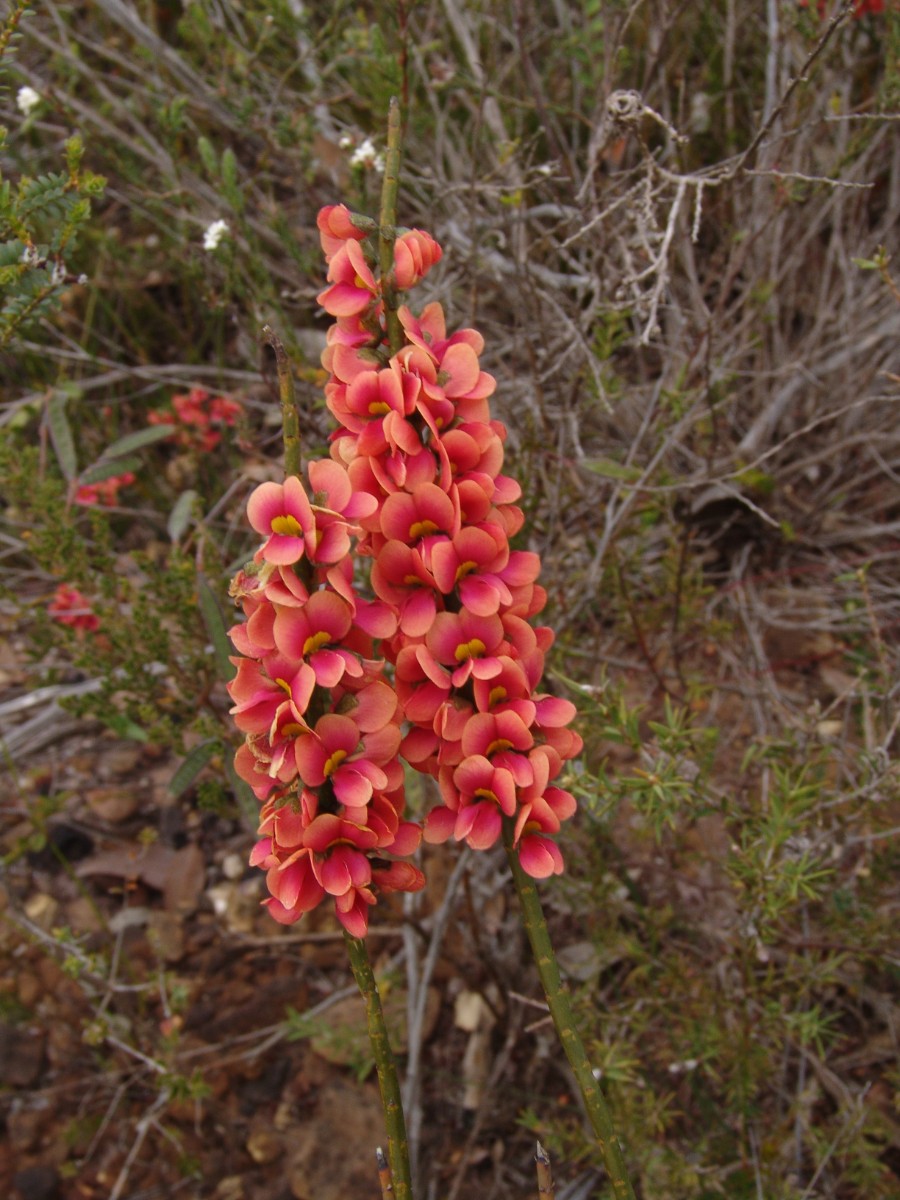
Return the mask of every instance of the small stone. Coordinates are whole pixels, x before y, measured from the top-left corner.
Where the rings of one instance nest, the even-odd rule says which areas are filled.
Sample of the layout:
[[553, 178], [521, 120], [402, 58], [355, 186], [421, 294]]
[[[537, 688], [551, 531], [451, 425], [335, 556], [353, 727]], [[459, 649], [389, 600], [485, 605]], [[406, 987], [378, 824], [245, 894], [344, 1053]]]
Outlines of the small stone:
[[260, 1127], [251, 1132], [246, 1144], [246, 1148], [252, 1159], [259, 1165], [265, 1165], [276, 1161], [284, 1152], [284, 1146], [281, 1138], [268, 1127]]
[[103, 821], [113, 825], [122, 823], [134, 815], [140, 807], [140, 799], [134, 791], [128, 791], [115, 787], [99, 787], [90, 789], [85, 794], [86, 802], [93, 813]]
[[59, 906], [57, 901], [47, 893], [35, 893], [24, 903], [24, 912], [28, 919], [45, 931], [49, 931], [55, 922]]
[[242, 1177], [236, 1176], [227, 1176], [219, 1181], [214, 1194], [217, 1200], [244, 1200], [245, 1195]]
[[234, 881], [241, 879], [245, 872], [247, 865], [245, 857], [235, 853], [229, 853], [224, 859], [222, 863], [222, 872], [226, 879]]
[[143, 754], [143, 746], [133, 742], [120, 742], [103, 747], [99, 774], [103, 777], [108, 778], [115, 775], [121, 776], [137, 768], [141, 761]]

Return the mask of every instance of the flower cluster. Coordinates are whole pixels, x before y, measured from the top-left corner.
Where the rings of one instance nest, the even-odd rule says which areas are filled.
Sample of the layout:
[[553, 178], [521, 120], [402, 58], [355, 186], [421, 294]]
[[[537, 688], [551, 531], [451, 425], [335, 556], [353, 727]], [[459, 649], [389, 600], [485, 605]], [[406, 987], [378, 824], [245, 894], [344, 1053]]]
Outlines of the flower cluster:
[[205, 230], [203, 236], [203, 248], [207, 253], [211, 253], [216, 250], [222, 241], [230, 236], [230, 228], [228, 222], [223, 219], [218, 219], [209, 224]]
[[223, 396], [213, 396], [203, 388], [195, 387], [186, 394], [172, 396], [172, 411], [158, 410], [148, 415], [149, 424], [176, 424], [176, 431], [171, 436], [171, 440], [181, 447], [207, 453], [216, 448], [222, 440], [224, 427], [233, 427], [244, 410], [239, 402]]
[[[309, 491], [295, 478], [259, 486], [247, 504], [250, 523], [265, 540], [250, 571], [240, 573], [232, 587], [248, 618], [232, 631], [238, 674], [230, 686], [236, 723], [248, 735], [235, 763], [263, 803], [262, 835], [251, 860], [267, 868], [271, 910], [279, 920], [293, 920], [331, 893], [343, 925], [358, 935], [377, 890], [418, 888], [424, 882], [414, 867], [382, 859], [414, 850], [422, 831], [404, 820], [401, 759], [436, 778], [442, 801], [426, 818], [423, 837], [430, 842], [464, 841], [477, 850], [495, 845], [506, 818], [523, 868], [535, 878], [564, 869], [554, 835], [575, 809], [575, 799], [554, 782], [582, 742], [568, 727], [576, 712], [572, 703], [538, 691], [552, 632], [529, 622], [545, 605], [537, 554], [509, 546], [524, 521], [517, 482], [502, 474], [505, 428], [489, 414], [495, 380], [480, 368], [481, 335], [469, 328], [448, 335], [441, 305], [430, 303], [418, 317], [405, 305], [397, 310], [402, 335], [389, 345], [384, 297], [415, 286], [441, 257], [441, 247], [425, 232], [410, 229], [396, 236], [390, 279], [378, 278], [376, 249], [344, 205], [322, 209], [317, 222], [328, 267], [328, 285], [317, 299], [334, 320], [323, 356], [326, 402], [339, 427], [332, 436], [330, 458], [309, 464]], [[354, 565], [369, 558], [371, 599], [362, 599]]]
[[[322, 210], [318, 220], [331, 283], [318, 300], [335, 318], [322, 361], [329, 373], [325, 401], [341, 427], [332, 438], [332, 457], [346, 466], [354, 492], [374, 499], [374, 511], [364, 519], [360, 550], [372, 557], [371, 584], [375, 595], [397, 614], [398, 630], [381, 648], [394, 667], [394, 683], [408, 729], [401, 750], [408, 763], [436, 777], [444, 803], [427, 816], [424, 835], [427, 841], [464, 840], [473, 848], [486, 849], [498, 841], [504, 816], [514, 821], [514, 839], [524, 870], [538, 878], [563, 870], [562, 856], [552, 836], [576, 809], [572, 795], [553, 784], [565, 761], [580, 751], [581, 739], [568, 728], [576, 712], [571, 703], [537, 691], [553, 632], [528, 624], [544, 605], [537, 554], [509, 548], [523, 521], [518, 483], [501, 473], [505, 428], [491, 417], [488, 401], [496, 381], [478, 365], [484, 339], [472, 328], [448, 335], [441, 305], [430, 303], [417, 318], [406, 305], [398, 309], [404, 344], [392, 353], [371, 332], [381, 327], [383, 301], [361, 235], [343, 205]], [[415, 285], [441, 256], [441, 249], [426, 233], [412, 229], [395, 241], [393, 286], [403, 290]]]
[[46, 609], [53, 619], [82, 633], [97, 631], [100, 625], [99, 619], [93, 611], [89, 601], [79, 590], [68, 584], [62, 583], [57, 586], [53, 598]]
[[354, 522], [374, 511], [372, 497], [353, 494], [346, 470], [332, 460], [311, 462], [308, 472], [312, 501], [301, 481], [292, 475], [283, 484], [263, 483], [251, 495], [247, 509], [251, 525], [265, 539], [250, 568], [237, 574], [231, 589], [248, 619], [231, 630], [237, 674], [229, 686], [236, 725], [247, 735], [234, 764], [262, 804], [261, 835], [250, 861], [266, 869], [271, 915], [290, 924], [330, 894], [341, 922], [354, 936], [364, 936], [375, 891], [416, 890], [425, 882], [417, 867], [385, 857], [410, 855], [422, 839], [419, 826], [404, 820], [403, 769], [398, 756], [401, 738], [399, 705], [394, 691], [384, 678], [384, 663], [374, 654], [374, 640], [393, 633], [397, 623], [388, 606], [359, 598], [353, 583], [352, 542], [359, 530]]
[[95, 483], [82, 484], [77, 488], [74, 499], [76, 504], [89, 507], [98, 506], [112, 507], [117, 505], [119, 498], [118, 494], [121, 488], [128, 486], [135, 482], [135, 474], [129, 471], [118, 475], [114, 475]]

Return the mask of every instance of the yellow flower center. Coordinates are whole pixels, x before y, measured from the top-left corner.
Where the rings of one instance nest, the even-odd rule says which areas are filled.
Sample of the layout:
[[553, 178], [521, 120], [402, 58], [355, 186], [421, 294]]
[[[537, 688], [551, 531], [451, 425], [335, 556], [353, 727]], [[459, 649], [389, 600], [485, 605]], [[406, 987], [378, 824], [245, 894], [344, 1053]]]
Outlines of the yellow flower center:
[[280, 677], [276, 677], [274, 681], [281, 688], [289, 695], [291, 694], [291, 689], [290, 685], [287, 681]]
[[413, 523], [410, 527], [409, 534], [410, 540], [416, 540], [434, 533], [438, 531], [438, 526], [432, 521], [426, 519]]
[[455, 580], [457, 582], [466, 575], [477, 569], [477, 564], [473, 561], [467, 561], [460, 564], [456, 571]]
[[506, 699], [508, 694], [505, 687], [498, 685], [490, 690], [488, 700], [488, 707], [490, 708]]
[[474, 796], [481, 798], [490, 800], [496, 803], [498, 803], [496, 795], [494, 794], [492, 790], [485, 788], [479, 788], [474, 791]]
[[386, 403], [382, 401], [373, 401], [368, 406], [368, 411], [370, 415], [383, 415], [390, 412], [390, 406]]
[[486, 647], [484, 643], [478, 638], [473, 638], [469, 641], [458, 644], [454, 653], [455, 658], [457, 662], [461, 663], [470, 658], [475, 657], [479, 657], [485, 653]]
[[288, 536], [299, 536], [302, 532], [299, 522], [291, 515], [288, 514], [272, 518], [271, 523], [272, 533]]
[[330, 635], [327, 631], [321, 630], [306, 639], [304, 643], [302, 652], [304, 657], [314, 653], [330, 642]]
[[403, 585], [414, 586], [420, 585], [421, 581], [418, 576], [411, 574], [404, 575]]
[[333, 773], [347, 756], [347, 750], [339, 749], [333, 752], [324, 765], [323, 772], [326, 778], [330, 777]]
[[281, 731], [283, 736], [289, 737], [293, 737], [305, 732], [304, 727], [295, 722], [284, 724]]
[[485, 752], [485, 757], [490, 758], [494, 753], [498, 753], [512, 748], [512, 743], [505, 739], [500, 738], [490, 743]]

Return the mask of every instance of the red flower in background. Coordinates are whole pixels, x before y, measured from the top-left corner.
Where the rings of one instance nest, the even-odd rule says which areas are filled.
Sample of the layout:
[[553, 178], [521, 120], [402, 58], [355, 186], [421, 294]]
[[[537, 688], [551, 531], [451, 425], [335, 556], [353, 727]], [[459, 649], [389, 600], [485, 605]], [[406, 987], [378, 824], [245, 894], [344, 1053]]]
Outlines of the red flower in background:
[[100, 621], [94, 613], [88, 600], [80, 591], [67, 584], [59, 584], [47, 609], [51, 617], [62, 624], [83, 632], [94, 632], [100, 627]]
[[154, 425], [167, 424], [176, 424], [176, 431], [170, 437], [180, 447], [209, 453], [221, 443], [224, 427], [233, 427], [243, 412], [243, 407], [239, 402], [223, 396], [215, 396], [200, 387], [191, 389], [189, 393], [172, 396], [172, 412], [158, 410], [147, 415], [149, 423]]
[[[879, 15], [885, 12], [885, 0], [857, 0], [853, 15], [856, 20], [866, 15]], [[827, 13], [828, 5], [827, 0], [817, 0], [816, 8], [819, 19], [824, 19]], [[799, 6], [805, 8], [809, 8], [809, 0], [798, 0]]]
[[118, 494], [120, 489], [134, 483], [136, 476], [131, 472], [126, 472], [120, 475], [116, 475], [95, 483], [85, 484], [78, 487], [74, 497], [75, 503], [84, 506], [99, 506], [112, 507], [118, 503]]

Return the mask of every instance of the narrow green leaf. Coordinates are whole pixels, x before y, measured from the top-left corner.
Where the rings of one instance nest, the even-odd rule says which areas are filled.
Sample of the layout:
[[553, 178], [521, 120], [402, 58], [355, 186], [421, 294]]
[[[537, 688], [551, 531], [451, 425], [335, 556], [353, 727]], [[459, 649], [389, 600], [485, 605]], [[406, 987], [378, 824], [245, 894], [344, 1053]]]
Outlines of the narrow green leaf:
[[51, 440], [61, 470], [67, 481], [71, 482], [77, 475], [77, 459], [72, 431], [65, 410], [67, 397], [56, 391], [47, 402], [47, 422]]
[[212, 180], [217, 181], [219, 174], [218, 165], [215, 152], [211, 143], [208, 138], [201, 136], [198, 140], [197, 145], [201, 160], [205, 169]]
[[222, 743], [217, 739], [211, 739], [201, 743], [193, 748], [182, 761], [169, 782], [169, 791], [173, 797], [177, 797], [187, 790], [194, 780], [215, 754], [222, 750]]
[[592, 472], [607, 478], [622, 480], [628, 482], [637, 482], [640, 478], [642, 473], [639, 467], [626, 466], [609, 459], [586, 459], [581, 462], [584, 467]]
[[195, 502], [198, 498], [198, 492], [192, 489], [186, 489], [178, 498], [170, 513], [167, 524], [167, 531], [172, 543], [178, 543], [192, 522]]
[[177, 430], [174, 424], [161, 424], [146, 428], [120, 438], [104, 449], [100, 457], [105, 460], [123, 456], [144, 447], [164, 440]]
[[79, 476], [78, 480], [79, 484], [90, 484], [99, 482], [129, 471], [133, 472], [140, 468], [142, 464], [139, 458], [132, 456], [108, 460], [100, 460], [85, 469]]
[[202, 575], [198, 575], [198, 604], [213, 647], [213, 652], [218, 673], [226, 682], [235, 677], [236, 670], [229, 658], [233, 651], [217, 600], [207, 581]]
[[149, 735], [139, 726], [123, 714], [115, 714], [104, 719], [104, 724], [118, 736], [142, 743], [149, 743]]

